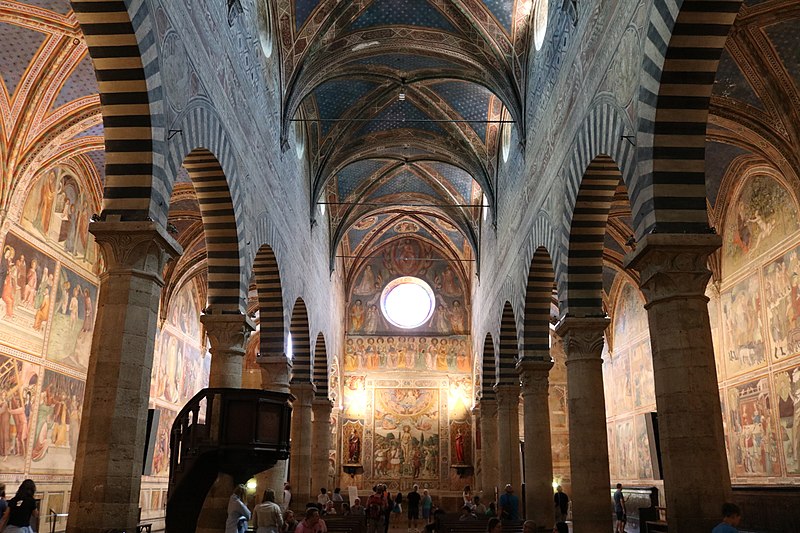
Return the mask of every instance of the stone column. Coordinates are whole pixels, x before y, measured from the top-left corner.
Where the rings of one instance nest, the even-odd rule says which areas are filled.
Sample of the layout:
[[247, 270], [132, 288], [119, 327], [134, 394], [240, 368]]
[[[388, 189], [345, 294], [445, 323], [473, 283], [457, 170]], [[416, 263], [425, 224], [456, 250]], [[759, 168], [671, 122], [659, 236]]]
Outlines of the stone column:
[[[292, 364], [285, 354], [269, 354], [258, 357], [257, 361], [261, 368], [263, 389], [280, 392], [290, 393], [290, 379]], [[274, 467], [256, 476], [257, 484], [257, 495], [260, 497], [265, 489], [270, 488], [275, 491], [276, 501], [279, 505], [283, 503], [283, 491], [284, 483], [288, 481], [288, 462], [284, 460], [277, 462]], [[290, 506], [296, 510], [304, 508], [305, 502], [300, 502], [295, 496]]]
[[693, 532], [709, 531], [719, 519], [719, 509], [730, 493], [730, 479], [726, 456], [719, 394], [705, 290], [711, 274], [707, 266], [708, 257], [722, 244], [720, 236], [711, 234], [699, 235], [650, 234], [641, 241], [637, 250], [627, 258], [627, 266], [639, 271], [641, 288], [646, 299], [651, 342], [663, 472], [670, 530]]
[[311, 500], [312, 495], [316, 496], [320, 487], [311, 487], [312, 441], [312, 403], [314, 399], [316, 388], [310, 381], [303, 383], [292, 383], [291, 387], [292, 393], [295, 398], [292, 403], [291, 438], [291, 454], [290, 483], [293, 488], [293, 494], [297, 499], [298, 503], [304, 504]]
[[210, 310], [201, 316], [201, 320], [210, 343], [211, 363], [209, 382], [209, 387], [241, 388], [242, 382], [242, 366], [248, 337], [255, 328], [253, 321], [246, 315], [241, 313], [223, 314]]
[[[247, 315], [240, 313], [221, 314], [209, 310], [200, 317], [210, 343], [211, 365], [209, 380], [209, 387], [241, 388], [243, 359], [249, 335], [255, 328], [253, 322]], [[198, 519], [197, 533], [215, 533], [224, 528], [227, 515], [227, 506], [235, 484], [232, 476], [220, 473], [209, 491]]]
[[556, 333], [563, 338], [567, 359], [568, 401], [570, 460], [572, 479], [573, 522], [575, 531], [586, 533], [607, 533], [612, 530], [612, 516], [608, 449], [601, 355], [604, 342], [604, 332], [610, 321], [604, 317], [565, 317], [558, 325]]
[[548, 351], [540, 353], [525, 353], [524, 359], [518, 363], [517, 368], [522, 384], [522, 396], [524, 404], [524, 440], [525, 462], [525, 500], [526, 518], [534, 520], [536, 524], [542, 526], [551, 524], [553, 517], [553, 493], [552, 486], [553, 474], [549, 408], [549, 372], [553, 365]]
[[476, 403], [471, 411], [473, 434], [472, 433], [473, 442], [476, 443], [475, 448], [474, 467], [473, 471], [474, 479], [475, 495], [484, 487], [482, 472], [483, 467], [481, 454], [483, 449], [477, 450], [477, 435], [481, 435], [481, 445], [483, 447], [482, 435], [478, 425], [481, 419], [481, 414], [480, 403]]
[[107, 221], [91, 223], [90, 228], [105, 259], [107, 271], [101, 274], [96, 316], [83, 407], [67, 528], [70, 533], [99, 533], [110, 530], [134, 531], [137, 523], [150, 383], [155, 337], [157, 329], [160, 292], [163, 286], [162, 272], [167, 260], [180, 254], [180, 247], [161, 226], [151, 221], [121, 222], [119, 217], [108, 217]]
[[489, 499], [493, 499], [495, 492], [495, 488], [498, 487], [499, 481], [498, 460], [499, 462], [498, 447], [498, 407], [497, 400], [492, 397], [488, 397], [486, 392], [480, 402], [480, 409], [481, 415], [480, 422], [480, 426], [482, 445], [481, 452], [482, 474], [482, 489], [484, 493]]
[[509, 483], [513, 486], [516, 493], [520, 494], [521, 482], [521, 463], [519, 443], [519, 404], [520, 388], [518, 384], [510, 385], [495, 385], [498, 409], [497, 420], [498, 463], [499, 487], [502, 492], [504, 485]]
[[333, 407], [332, 403], [328, 398], [318, 397], [312, 402], [313, 425], [313, 436], [311, 468], [312, 489], [314, 494], [323, 486], [331, 489], [329, 473], [329, 451], [331, 447], [331, 425], [330, 421]]

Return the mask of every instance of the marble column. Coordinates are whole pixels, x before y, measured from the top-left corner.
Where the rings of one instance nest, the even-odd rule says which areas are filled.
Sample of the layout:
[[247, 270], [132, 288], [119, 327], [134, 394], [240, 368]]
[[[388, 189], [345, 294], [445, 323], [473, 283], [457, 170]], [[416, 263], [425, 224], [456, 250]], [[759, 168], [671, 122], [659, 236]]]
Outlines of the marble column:
[[[481, 417], [480, 403], [476, 403], [471, 412], [473, 433], [472, 435], [473, 441], [476, 445], [475, 450], [474, 467], [473, 471], [475, 492], [477, 495], [484, 487], [482, 472], [483, 465], [481, 456], [483, 443], [481, 431], [479, 428]], [[481, 438], [481, 449], [477, 449], [478, 438], [479, 434]]]
[[549, 372], [553, 365], [548, 350], [540, 353], [525, 353], [524, 359], [518, 363], [517, 370], [521, 378], [524, 418], [525, 484], [525, 502], [526, 518], [534, 520], [540, 526], [549, 525], [553, 519], [553, 494], [552, 485], [553, 475], [549, 402]]
[[518, 384], [509, 385], [494, 385], [497, 397], [497, 407], [498, 476], [500, 490], [509, 483], [514, 487], [514, 491], [519, 495], [522, 482], [519, 431], [519, 406], [520, 388]]
[[564, 339], [564, 345], [567, 356], [568, 404], [570, 459], [572, 478], [573, 523], [575, 531], [583, 533], [607, 533], [612, 530], [612, 516], [607, 433], [601, 355], [604, 343], [604, 333], [610, 319], [603, 317], [565, 317], [558, 325], [556, 333]]
[[668, 520], [671, 530], [691, 532], [709, 531], [719, 519], [719, 509], [730, 494], [730, 480], [725, 448], [720, 401], [709, 318], [705, 291], [711, 275], [707, 265], [708, 256], [721, 246], [721, 237], [713, 234], [691, 235], [650, 234], [640, 241], [637, 250], [626, 259], [627, 267], [639, 271], [641, 288], [646, 300], [652, 352], [659, 431]]
[[108, 217], [105, 221], [91, 223], [90, 228], [104, 257], [107, 270], [101, 274], [96, 316], [85, 392], [67, 528], [70, 533], [99, 533], [111, 530], [134, 530], [137, 523], [150, 383], [160, 295], [164, 282], [161, 276], [166, 262], [181, 253], [180, 246], [157, 224], [151, 221], [123, 222], [117, 217]]
[[311, 482], [312, 447], [312, 403], [314, 399], [316, 388], [310, 381], [303, 383], [292, 383], [291, 390], [295, 399], [292, 403], [291, 438], [291, 454], [290, 483], [293, 488], [293, 496], [297, 498], [297, 502], [304, 504], [311, 500], [311, 495], [315, 497], [320, 487], [312, 487]]
[[[248, 338], [255, 328], [253, 322], [247, 315], [240, 313], [216, 313], [211, 309], [200, 317], [210, 343], [211, 365], [209, 380], [209, 387], [240, 388], [242, 380], [242, 365]], [[197, 533], [214, 533], [224, 528], [227, 512], [227, 507], [230, 496], [233, 492], [235, 484], [232, 476], [220, 473], [207, 495], [198, 519]]]
[[314, 495], [322, 486], [332, 489], [329, 473], [329, 451], [332, 447], [331, 428], [331, 416], [333, 408], [332, 402], [328, 398], [322, 397], [316, 397], [312, 403], [313, 425], [313, 436], [311, 470], [312, 490]]
[[[261, 368], [262, 379], [261, 386], [265, 390], [290, 393], [290, 379], [292, 368], [291, 361], [283, 354], [265, 354], [257, 358], [257, 362]], [[274, 467], [256, 476], [257, 484], [257, 495], [261, 495], [266, 488], [275, 490], [276, 501], [279, 505], [283, 504], [283, 491], [284, 483], [288, 481], [288, 461], [282, 460], [277, 462]], [[294, 497], [290, 507], [303, 510], [305, 502], [301, 502]]]
[[487, 396], [486, 391], [480, 402], [480, 408], [481, 416], [480, 420], [481, 442], [482, 483], [481, 487], [486, 498], [490, 500], [494, 497], [495, 491], [499, 484], [498, 457], [498, 406], [496, 398]]

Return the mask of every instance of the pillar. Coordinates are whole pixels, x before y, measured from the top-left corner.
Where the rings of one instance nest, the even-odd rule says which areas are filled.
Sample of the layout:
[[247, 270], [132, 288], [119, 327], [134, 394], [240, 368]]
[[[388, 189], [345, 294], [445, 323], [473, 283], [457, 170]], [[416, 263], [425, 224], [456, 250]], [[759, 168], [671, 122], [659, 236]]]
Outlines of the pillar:
[[110, 530], [134, 530], [138, 520], [139, 498], [155, 336], [157, 330], [160, 293], [164, 283], [161, 275], [166, 262], [180, 253], [180, 246], [157, 224], [151, 221], [121, 222], [119, 217], [108, 217], [107, 221], [91, 223], [90, 228], [104, 257], [107, 270], [101, 275], [96, 318], [86, 385], [67, 529], [71, 533], [99, 533]]
[[651, 234], [642, 239], [636, 251], [626, 258], [628, 267], [639, 271], [641, 288], [646, 300], [651, 343], [667, 514], [670, 530], [685, 532], [709, 531], [719, 520], [719, 510], [730, 494], [730, 480], [726, 456], [719, 394], [705, 291], [711, 274], [707, 266], [708, 257], [721, 245], [721, 237], [713, 234], [697, 235]]
[[326, 397], [316, 397], [312, 403], [313, 427], [312, 431], [313, 437], [311, 468], [312, 490], [317, 491], [324, 486], [331, 490], [329, 474], [329, 451], [331, 447], [331, 426], [332, 402]]
[[[285, 354], [269, 354], [258, 357], [257, 361], [261, 369], [263, 389], [280, 392], [290, 393], [290, 379], [292, 364]], [[279, 505], [283, 505], [283, 491], [284, 483], [288, 481], [288, 461], [280, 460], [270, 469], [257, 475], [257, 495], [261, 495], [266, 488], [275, 490], [276, 501]], [[303, 510], [305, 502], [301, 502], [294, 496], [291, 508]], [[298, 507], [298, 503], [303, 504]]]
[[[255, 328], [253, 322], [247, 315], [240, 313], [216, 313], [212, 310], [208, 310], [200, 317], [210, 344], [211, 364], [209, 380], [209, 388], [241, 388], [242, 378], [242, 366], [248, 337]], [[229, 498], [233, 491], [235, 483], [232, 476], [220, 473], [209, 491], [198, 519], [197, 533], [214, 533], [224, 529]]]
[[564, 345], [567, 356], [568, 406], [570, 457], [572, 480], [573, 522], [575, 531], [586, 533], [607, 533], [612, 530], [612, 515], [607, 433], [601, 355], [604, 342], [604, 332], [610, 321], [604, 317], [593, 317], [581, 318], [568, 316], [559, 323], [556, 333], [564, 339]]
[[[472, 442], [475, 443], [475, 466], [473, 470], [475, 493], [476, 495], [484, 488], [483, 478], [482, 449], [483, 445], [482, 438], [483, 436], [479, 427], [481, 419], [481, 414], [480, 403], [476, 403], [471, 410], [473, 435], [472, 433]], [[477, 447], [478, 443], [481, 443], [481, 449]]]
[[520, 494], [521, 482], [521, 461], [519, 443], [519, 402], [520, 388], [518, 384], [496, 385], [495, 389], [497, 397], [497, 438], [499, 487], [502, 492], [504, 485], [509, 483], [513, 486], [516, 493]]
[[526, 518], [534, 520], [538, 526], [549, 525], [553, 519], [553, 497], [552, 482], [553, 476], [549, 402], [549, 372], [553, 365], [548, 351], [531, 354], [526, 352], [524, 359], [518, 363], [517, 368], [522, 384], [522, 395], [524, 408], [525, 502]]
[[480, 425], [481, 437], [482, 489], [485, 496], [490, 499], [494, 499], [495, 489], [499, 483], [498, 458], [498, 407], [497, 400], [493, 397], [489, 397], [485, 391], [480, 403]]
[[294, 399], [292, 403], [291, 436], [291, 454], [290, 483], [293, 489], [293, 495], [297, 503], [304, 505], [311, 500], [311, 496], [316, 494], [320, 487], [311, 487], [312, 439], [312, 404], [316, 389], [312, 382], [292, 383], [291, 388]]

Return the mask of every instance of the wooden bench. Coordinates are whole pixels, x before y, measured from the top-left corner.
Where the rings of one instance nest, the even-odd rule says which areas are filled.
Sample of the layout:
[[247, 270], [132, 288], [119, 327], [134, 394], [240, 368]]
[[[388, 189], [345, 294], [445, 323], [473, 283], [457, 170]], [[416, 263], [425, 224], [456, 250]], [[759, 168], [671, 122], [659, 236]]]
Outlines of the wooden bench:
[[[489, 519], [485, 517], [479, 517], [473, 520], [460, 520], [460, 514], [447, 514], [440, 519], [441, 528], [440, 531], [444, 533], [486, 533]], [[509, 521], [505, 520], [503, 522], [503, 533], [522, 533], [524, 521], [520, 520], [514, 521]]]
[[366, 518], [365, 516], [348, 515], [346, 516], [339, 515], [327, 515], [323, 517], [329, 533], [363, 533], [367, 531]]

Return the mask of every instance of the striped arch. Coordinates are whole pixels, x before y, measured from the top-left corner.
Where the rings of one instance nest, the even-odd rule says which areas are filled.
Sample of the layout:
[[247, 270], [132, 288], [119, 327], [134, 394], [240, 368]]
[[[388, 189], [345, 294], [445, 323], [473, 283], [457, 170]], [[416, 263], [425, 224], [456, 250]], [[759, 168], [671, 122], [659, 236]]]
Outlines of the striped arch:
[[553, 291], [555, 287], [555, 276], [550, 255], [544, 247], [538, 247], [531, 262], [527, 283], [524, 314], [523, 357], [527, 358], [534, 354], [549, 351], [550, 343], [550, 316]]
[[513, 308], [510, 302], [506, 301], [503, 311], [500, 327], [500, 335], [498, 379], [497, 386], [508, 385], [519, 385], [519, 379], [516, 370], [516, 365], [519, 354], [519, 341], [517, 332], [516, 321]]
[[256, 284], [258, 296], [260, 331], [260, 352], [262, 356], [275, 356], [285, 354], [284, 339], [284, 321], [282, 289], [279, 269], [275, 255], [271, 247], [265, 244], [261, 246], [256, 256], [253, 266], [253, 272]]
[[314, 350], [313, 369], [313, 381], [316, 386], [316, 398], [328, 399], [329, 393], [329, 388], [328, 365], [326, 343], [324, 335], [320, 332], [317, 337]]
[[241, 299], [241, 283], [239, 245], [237, 235], [236, 219], [225, 173], [216, 157], [206, 148], [196, 148], [188, 154], [183, 163], [193, 183], [203, 222], [206, 243], [208, 270], [208, 302], [210, 307], [228, 311], [239, 311]]
[[164, 130], [162, 86], [158, 64], [156, 42], [146, 1], [122, 1], [72, 0], [71, 4], [84, 36], [97, 78], [102, 111], [106, 152], [105, 183], [102, 217], [117, 216], [124, 220], [165, 220], [168, 204], [162, 196], [153, 193], [154, 178], [164, 181], [165, 172], [159, 158], [153, 158], [161, 139], [154, 139], [153, 132]]
[[613, 159], [606, 155], [598, 155], [586, 169], [575, 203], [569, 233], [566, 276], [562, 276], [558, 281], [564, 288], [559, 292], [567, 297], [560, 310], [562, 316], [568, 315], [582, 317], [603, 315], [602, 297], [603, 281], [603, 252], [608, 215], [615, 192], [622, 178], [619, 168]]
[[289, 329], [292, 341], [292, 353], [293, 371], [291, 383], [295, 384], [300, 383], [312, 383], [312, 370], [310, 332], [308, 314], [306, 306], [302, 298], [298, 298], [295, 303], [293, 310]]
[[481, 393], [482, 399], [496, 399], [496, 394], [494, 387], [497, 381], [497, 371], [495, 347], [491, 333], [487, 333], [485, 339], [483, 348], [482, 373], [483, 377], [482, 382], [482, 389]]
[[637, 238], [649, 233], [705, 233], [709, 231], [706, 209], [705, 166], [706, 129], [710, 99], [721, 53], [741, 5], [741, 0], [657, 0], [652, 8], [644, 54], [639, 100], [639, 129], [637, 138], [639, 187], [630, 193]]

